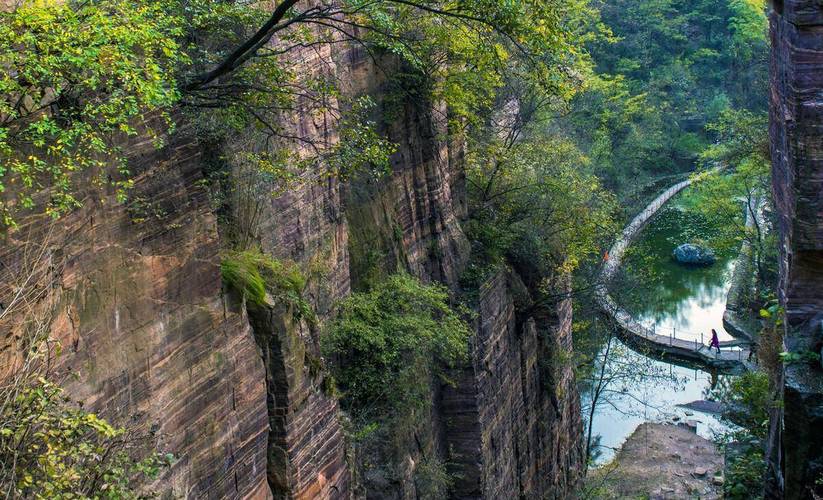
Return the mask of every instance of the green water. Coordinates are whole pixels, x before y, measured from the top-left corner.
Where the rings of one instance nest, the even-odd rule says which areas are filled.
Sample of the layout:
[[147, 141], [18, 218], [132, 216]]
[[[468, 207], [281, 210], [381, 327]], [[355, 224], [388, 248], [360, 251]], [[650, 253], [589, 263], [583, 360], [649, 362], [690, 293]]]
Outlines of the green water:
[[707, 221], [691, 212], [682, 210], [678, 202], [678, 197], [656, 215], [628, 251], [623, 267], [628, 276], [628, 292], [615, 297], [639, 321], [650, 326], [655, 325], [660, 332], [676, 332], [676, 337], [694, 340], [702, 340], [708, 345], [712, 329], [716, 329], [721, 341], [734, 339], [723, 329], [722, 320], [734, 257], [728, 253], [718, 252], [716, 264], [706, 267], [691, 267], [678, 264], [671, 256], [674, 248], [683, 243], [696, 242], [710, 242], [716, 231]]
[[[657, 214], [629, 248], [617, 284], [612, 290], [613, 298], [634, 315], [636, 319], [660, 332], [676, 329], [678, 338], [686, 338], [709, 341], [711, 329], [716, 329], [721, 340], [732, 339], [721, 326], [734, 254], [718, 253], [718, 261], [710, 267], [685, 267], [676, 263], [671, 256], [675, 246], [690, 242], [710, 242], [718, 230], [699, 216], [679, 207], [683, 195], [679, 195]], [[688, 411], [678, 405], [706, 398], [707, 391], [717, 379], [712, 374], [651, 359], [622, 346], [612, 350], [617, 356], [609, 362], [617, 365], [636, 366], [638, 371], [647, 371], [655, 375], [615, 386], [608, 403], [598, 405], [594, 418], [593, 433], [600, 437], [600, 464], [610, 460], [623, 441], [644, 421], [696, 420], [699, 434], [710, 438], [716, 432], [727, 428], [716, 416]], [[583, 400], [586, 405], [588, 396], [584, 391]]]

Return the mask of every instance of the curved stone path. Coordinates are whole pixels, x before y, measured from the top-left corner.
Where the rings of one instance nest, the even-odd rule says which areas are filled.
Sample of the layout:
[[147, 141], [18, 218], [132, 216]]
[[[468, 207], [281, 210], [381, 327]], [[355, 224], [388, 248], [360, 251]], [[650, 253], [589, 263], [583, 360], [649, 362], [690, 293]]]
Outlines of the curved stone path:
[[[621, 235], [610, 249], [601, 270], [599, 283], [595, 289], [596, 300], [605, 313], [613, 318], [617, 330], [624, 342], [640, 350], [645, 354], [669, 361], [707, 369], [714, 369], [729, 372], [741, 372], [750, 368], [748, 342], [740, 340], [720, 342], [721, 349], [719, 353], [698, 341], [693, 339], [677, 338], [675, 330], [663, 331], [656, 328], [649, 328], [636, 321], [630, 313], [616, 303], [609, 293], [607, 287], [620, 265], [628, 247], [659, 209], [678, 193], [692, 184], [693, 179], [689, 178], [672, 186], [657, 197], [625, 227]], [[737, 349], [728, 349], [732, 347], [740, 347]]]

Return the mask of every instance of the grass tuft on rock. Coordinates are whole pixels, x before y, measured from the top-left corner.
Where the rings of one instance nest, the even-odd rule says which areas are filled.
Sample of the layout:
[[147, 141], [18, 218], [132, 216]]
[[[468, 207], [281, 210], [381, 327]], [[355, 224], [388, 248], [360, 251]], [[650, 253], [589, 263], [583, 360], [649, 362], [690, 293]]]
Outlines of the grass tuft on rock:
[[296, 263], [285, 261], [281, 261], [263, 253], [258, 248], [249, 250], [232, 252], [224, 257], [221, 263], [221, 274], [226, 285], [243, 296], [247, 303], [260, 307], [267, 303], [267, 294], [271, 297], [272, 301], [285, 303], [293, 307], [297, 316], [313, 321], [314, 314], [309, 304], [303, 299], [302, 294], [306, 284], [306, 280]]

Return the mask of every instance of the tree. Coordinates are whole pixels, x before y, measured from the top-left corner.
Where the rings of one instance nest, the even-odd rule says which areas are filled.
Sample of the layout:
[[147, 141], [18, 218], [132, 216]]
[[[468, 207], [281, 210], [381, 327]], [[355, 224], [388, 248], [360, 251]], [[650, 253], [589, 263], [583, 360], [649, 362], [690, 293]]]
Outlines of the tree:
[[[432, 97], [449, 100], [456, 114], [467, 118], [490, 102], [504, 72], [515, 71], [553, 94], [568, 95], [578, 79], [575, 69], [586, 56], [578, 48], [579, 30], [575, 20], [585, 1], [463, 1], [456, 3], [428, 0], [322, 1], [305, 5], [294, 0], [281, 1], [271, 11], [243, 2], [212, 2], [205, 0], [110, 0], [51, 2], [25, 1], [0, 13], [0, 56], [6, 69], [0, 83], [0, 152], [3, 225], [15, 225], [15, 213], [38, 206], [33, 194], [48, 187], [50, 199], [41, 204], [55, 217], [79, 205], [76, 182], [86, 171], [95, 175], [98, 185], [113, 183], [121, 189], [121, 200], [130, 184], [127, 167], [117, 147], [127, 135], [146, 134], [160, 141], [173, 124], [169, 114], [179, 105], [192, 110], [210, 110], [198, 119], [210, 132], [254, 126], [268, 138], [264, 154], [294, 143], [308, 144], [317, 154], [317, 163], [340, 151], [324, 138], [303, 137], [282, 126], [282, 117], [306, 107], [342, 118], [346, 105], [328, 74], [298, 75], [299, 64], [290, 55], [296, 50], [346, 42], [361, 44], [377, 59], [393, 53], [430, 80]], [[156, 114], [165, 115], [165, 124], [148, 119]], [[152, 123], [156, 130], [143, 130]]]
[[55, 285], [55, 273], [41, 273], [48, 265], [47, 250], [53, 242], [47, 241], [40, 245], [27, 245], [25, 256], [18, 265], [19, 272], [5, 274], [17, 291], [0, 311], [0, 326], [7, 328], [19, 335], [19, 344], [3, 352], [3, 364], [0, 373], [0, 495], [9, 498], [84, 498], [138, 499], [152, 492], [137, 485], [141, 480], [153, 478], [174, 460], [173, 454], [162, 455], [153, 449], [154, 436], [131, 429], [117, 427], [68, 398], [56, 383], [51, 369], [60, 353], [60, 345], [48, 336], [53, 318], [41, 310], [39, 302], [44, 291]]
[[724, 229], [723, 234], [716, 243], [726, 247], [738, 245], [745, 240], [754, 248], [753, 257], [760, 287], [772, 288], [776, 274], [776, 250], [773, 232], [769, 228], [769, 222], [764, 215], [771, 205], [771, 181], [770, 168], [771, 162], [767, 136], [767, 120], [765, 114], [756, 114], [743, 110], [725, 110], [717, 121], [710, 124], [709, 129], [717, 135], [718, 141], [701, 155], [705, 163], [727, 165], [727, 171], [719, 171], [706, 178], [697, 185], [698, 202], [692, 207], [712, 220], [725, 222], [716, 226]]
[[323, 352], [332, 362], [332, 371], [343, 394], [343, 404], [352, 414], [359, 426], [365, 426], [373, 422], [416, 420], [430, 403], [429, 385], [432, 375], [443, 374], [443, 367], [458, 365], [468, 360], [468, 342], [470, 331], [464, 320], [449, 306], [449, 293], [444, 287], [437, 285], [424, 285], [404, 273], [389, 277], [368, 292], [355, 294], [341, 303], [337, 317], [321, 340]]
[[691, 170], [714, 139], [714, 132], [705, 128], [707, 124], [717, 121], [722, 111], [731, 108], [760, 113], [766, 109], [768, 41], [766, 35], [765, 4], [761, 1], [737, 0], [684, 2], [679, 0], [600, 0], [593, 3], [601, 12], [603, 22], [612, 30], [614, 36], [595, 38], [587, 46], [596, 65], [596, 74], [571, 103], [571, 114], [558, 122], [564, 130], [574, 130], [569, 135], [578, 139], [577, 146], [600, 167], [596, 173], [632, 213], [636, 200], [656, 191], [673, 176]]
[[437, 451], [426, 449], [426, 433], [431, 431], [426, 425], [432, 409], [432, 386], [439, 383], [450, 383], [447, 374], [448, 369], [463, 366], [468, 362], [470, 329], [460, 314], [467, 311], [450, 307], [449, 291], [438, 285], [425, 285], [404, 273], [388, 277], [368, 292], [354, 294], [340, 304], [338, 315], [321, 338], [321, 346], [341, 393], [341, 403], [352, 418], [352, 437], [367, 480], [376, 476], [386, 477], [393, 482], [405, 482], [407, 462], [399, 457], [416, 447], [421, 461], [413, 466], [416, 491], [425, 498], [445, 497], [450, 479]]
[[[586, 456], [589, 461], [595, 460], [598, 455], [599, 438], [593, 432], [593, 424], [598, 411], [605, 407], [611, 407], [624, 415], [635, 414], [633, 408], [648, 408], [650, 403], [632, 394], [633, 390], [646, 384], [653, 383], [662, 386], [676, 387], [683, 383], [678, 377], [670, 373], [663, 365], [644, 355], [632, 351], [616, 338], [614, 333], [616, 326], [607, 323], [588, 326], [585, 340], [594, 344], [578, 350], [578, 381], [582, 389], [584, 403], [583, 408], [586, 428], [585, 441]], [[601, 333], [602, 337], [594, 336], [592, 328]], [[623, 404], [629, 400], [628, 406]], [[638, 416], [644, 416], [641, 411]]]
[[12, 9], [0, 9], [0, 58], [3, 68], [0, 80], [0, 225], [14, 225], [14, 212], [35, 206], [34, 194], [43, 187], [49, 187], [48, 200], [44, 202], [46, 213], [57, 216], [82, 204], [76, 193], [75, 173], [89, 171], [98, 184], [107, 184], [107, 166], [113, 163], [122, 176], [109, 181], [122, 190], [128, 187], [127, 167], [112, 139], [142, 134], [159, 140], [159, 132], [144, 128], [150, 114], [167, 112], [180, 96], [173, 69], [188, 61], [178, 40], [183, 32], [179, 18], [166, 16], [161, 3], [124, 0], [99, 0], [92, 2], [23, 2]]
[[507, 262], [515, 267], [528, 282], [537, 283], [542, 279], [560, 272], [571, 272], [583, 261], [598, 254], [603, 243], [614, 231], [612, 196], [600, 186], [596, 177], [586, 172], [589, 161], [569, 140], [543, 133], [540, 128], [527, 130], [521, 138], [507, 142], [493, 139], [481, 148], [474, 148], [470, 154], [467, 171], [470, 217], [467, 227], [468, 236], [475, 242], [476, 260], [492, 266]]

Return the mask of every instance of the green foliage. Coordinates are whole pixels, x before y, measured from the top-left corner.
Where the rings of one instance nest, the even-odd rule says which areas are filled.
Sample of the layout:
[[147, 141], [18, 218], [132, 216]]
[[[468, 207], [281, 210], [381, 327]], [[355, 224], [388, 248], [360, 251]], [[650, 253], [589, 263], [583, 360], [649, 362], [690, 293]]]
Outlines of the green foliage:
[[221, 262], [221, 272], [224, 282], [231, 288], [243, 296], [248, 303], [258, 307], [266, 304], [267, 293], [274, 302], [282, 302], [294, 308], [295, 317], [314, 321], [314, 314], [309, 304], [302, 296], [306, 281], [299, 268], [296, 264], [277, 260], [257, 249], [228, 253]]
[[748, 500], [754, 498], [761, 498], [763, 489], [764, 476], [766, 471], [766, 464], [764, 454], [761, 447], [757, 444], [750, 444], [743, 453], [735, 457], [727, 467], [727, 472], [724, 485], [724, 498], [732, 500]]
[[804, 351], [800, 352], [781, 352], [779, 356], [781, 361], [785, 364], [807, 364], [811, 363], [818, 364], [820, 363], [821, 357], [819, 353], [811, 351]]
[[349, 0], [348, 8], [356, 13], [353, 17], [360, 25], [372, 27], [366, 39], [383, 50], [399, 55], [417, 71], [424, 74], [434, 100], [442, 99], [448, 104], [452, 124], [459, 126], [463, 120], [478, 127], [482, 118], [495, 104], [498, 93], [511, 75], [516, 75], [549, 95], [567, 99], [576, 91], [591, 68], [590, 59], [581, 44], [591, 36], [591, 31], [602, 27], [597, 22], [596, 11], [589, 6], [587, 0], [562, 1], [556, 0], [472, 0], [453, 3], [439, 1], [421, 2], [368, 2], [360, 0]]
[[392, 275], [367, 293], [356, 293], [341, 303], [338, 316], [321, 340], [322, 351], [331, 361], [332, 371], [343, 394], [342, 404], [351, 414], [358, 429], [364, 429], [375, 422], [392, 427], [406, 425], [414, 427], [431, 405], [431, 384], [433, 376], [445, 377], [444, 368], [461, 364], [467, 360], [470, 331], [464, 320], [450, 307], [448, 290], [438, 285], [425, 285], [405, 274]]
[[[724, 230], [713, 242], [715, 247], [723, 248], [738, 247], [743, 240], [751, 244], [761, 296], [767, 294], [777, 280], [777, 245], [775, 232], [770, 230], [769, 221], [762, 216], [762, 212], [768, 213], [771, 202], [771, 170], [767, 131], [767, 118], [765, 113], [754, 113], [744, 110], [727, 110], [722, 111], [717, 120], [708, 125], [707, 129], [716, 134], [717, 141], [701, 153], [701, 160], [707, 164], [718, 164], [728, 167], [723, 172], [718, 171], [695, 184], [697, 195], [692, 207]], [[750, 225], [746, 226], [746, 214], [750, 219]]]
[[766, 0], [729, 0], [729, 7], [732, 13], [727, 24], [732, 32], [732, 53], [744, 61], [750, 61], [757, 57], [757, 52], [763, 50], [768, 27], [768, 22], [765, 15], [766, 9]]
[[763, 444], [768, 434], [769, 412], [776, 404], [770, 390], [769, 376], [763, 372], [757, 371], [744, 374], [720, 385], [712, 391], [712, 397], [723, 403], [726, 407], [723, 417], [742, 428], [721, 437], [723, 441], [735, 441], [727, 446], [727, 472], [724, 485], [725, 498], [739, 499], [758, 498], [762, 494], [763, 480], [766, 468], [763, 448]]
[[[347, 103], [329, 71], [305, 72], [303, 58], [292, 57], [296, 49], [337, 43], [348, 37], [363, 43], [371, 53], [394, 52], [427, 81], [425, 98], [449, 103], [452, 124], [478, 123], [479, 112], [491, 110], [507, 75], [513, 74], [549, 95], [567, 99], [581, 83], [591, 64], [580, 44], [601, 28], [586, 1], [491, 0], [459, 2], [382, 0], [375, 2], [350, 0], [331, 5], [304, 7], [286, 0], [274, 11], [266, 4], [196, 0], [110, 0], [50, 2], [26, 1], [0, 13], [0, 56], [6, 69], [0, 83], [0, 183], [2, 224], [11, 226], [18, 211], [42, 205], [55, 217], [82, 204], [77, 188], [91, 177], [98, 186], [113, 182], [122, 202], [132, 182], [119, 145], [129, 135], [147, 135], [159, 145], [172, 125], [171, 112], [180, 103], [206, 144], [247, 141], [244, 152], [287, 161], [290, 168], [274, 170], [291, 173], [307, 168], [327, 169], [331, 175], [347, 175], [360, 168], [384, 173], [394, 148], [379, 135], [360, 102]], [[305, 136], [282, 117], [298, 112], [306, 116], [320, 114], [338, 126], [340, 142]], [[237, 51], [269, 22], [269, 31], [237, 59]], [[313, 155], [283, 154], [296, 144], [308, 145]], [[47, 200], [34, 199], [34, 194], [47, 188]], [[216, 77], [208, 77], [218, 68], [228, 68]]]
[[396, 152], [396, 145], [381, 137], [376, 131], [376, 124], [367, 118], [367, 113], [376, 105], [369, 97], [363, 97], [355, 101], [352, 108], [339, 123], [340, 131], [339, 141], [331, 150], [327, 159], [330, 168], [330, 172], [338, 177], [345, 178], [353, 174], [366, 172], [374, 178], [378, 178], [390, 172], [390, 156]]
[[[140, 134], [159, 140], [158, 133], [144, 128], [150, 113], [165, 110], [179, 99], [175, 74], [176, 67], [188, 61], [177, 39], [182, 33], [180, 18], [166, 15], [161, 3], [120, 0], [41, 2], [26, 0], [16, 8], [0, 10], [0, 56], [4, 69], [0, 78], [0, 176], [0, 222], [5, 226], [15, 225], [14, 212], [34, 206], [33, 194], [44, 186], [51, 189], [46, 211], [54, 217], [82, 204], [75, 196], [75, 172], [90, 171], [104, 184], [112, 159], [119, 172], [112, 182], [119, 188], [121, 197], [130, 185], [126, 168], [112, 139]], [[171, 124], [170, 117], [165, 116], [167, 127]]]
[[602, 244], [615, 230], [613, 198], [604, 190], [595, 176], [587, 172], [589, 161], [570, 140], [536, 133], [531, 137], [508, 147], [494, 141], [485, 148], [470, 154], [468, 172], [471, 220], [466, 224], [467, 234], [474, 243], [475, 259], [470, 271], [507, 262], [513, 264], [528, 281], [536, 282], [559, 271], [568, 272], [576, 269], [581, 262], [598, 254]]
[[172, 455], [151, 454], [140, 460], [133, 459], [133, 454], [139, 450], [141, 441], [128, 434], [124, 429], [115, 427], [94, 414], [75, 407], [63, 394], [61, 388], [41, 377], [18, 387], [0, 387], [4, 402], [0, 409], [0, 487], [7, 496], [18, 498], [113, 499], [134, 499], [146, 497], [135, 489], [135, 484], [145, 478], [153, 478], [175, 459]]
[[434, 456], [426, 456], [416, 467], [414, 473], [414, 482], [416, 491], [419, 498], [426, 499], [432, 499], [447, 498], [449, 489], [455, 479], [448, 472], [446, 464]]
[[597, 172], [607, 187], [615, 191], [632, 214], [634, 206], [627, 203], [635, 198], [648, 196], [657, 190], [656, 181], [689, 169], [717, 138], [717, 131], [706, 126], [718, 120], [725, 109], [734, 108], [760, 114], [766, 107], [768, 41], [766, 35], [765, 3], [761, 0], [700, 0], [689, 2], [678, 0], [600, 0], [593, 3], [600, 9], [602, 20], [616, 36], [596, 38], [588, 46], [596, 65], [596, 74], [586, 82], [585, 89], [573, 100], [570, 115], [558, 124], [579, 140], [578, 145], [601, 169]]
[[751, 434], [760, 438], [765, 438], [768, 428], [769, 411], [774, 405], [770, 392], [768, 375], [762, 372], [748, 372], [733, 379], [728, 387], [721, 386], [713, 395], [728, 407], [731, 419], [748, 430]]

